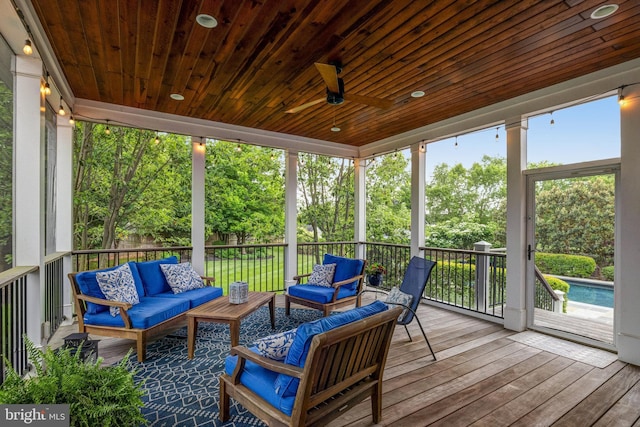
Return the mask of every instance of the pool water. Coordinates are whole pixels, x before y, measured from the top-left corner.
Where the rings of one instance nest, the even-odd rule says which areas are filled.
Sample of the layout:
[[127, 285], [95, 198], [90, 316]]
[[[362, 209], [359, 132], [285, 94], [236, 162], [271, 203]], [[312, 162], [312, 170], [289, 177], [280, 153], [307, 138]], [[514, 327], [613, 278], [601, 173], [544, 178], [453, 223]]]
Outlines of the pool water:
[[614, 301], [613, 288], [575, 282], [564, 279], [571, 285], [567, 296], [570, 301], [578, 302], [612, 308], [614, 307]]

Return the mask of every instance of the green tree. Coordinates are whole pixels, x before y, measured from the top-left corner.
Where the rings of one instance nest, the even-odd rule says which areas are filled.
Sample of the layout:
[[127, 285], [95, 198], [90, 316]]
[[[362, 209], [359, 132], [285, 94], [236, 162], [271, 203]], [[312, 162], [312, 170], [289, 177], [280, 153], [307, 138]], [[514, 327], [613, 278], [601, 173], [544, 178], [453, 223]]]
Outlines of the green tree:
[[367, 240], [375, 242], [385, 242], [399, 244], [408, 244], [410, 240], [411, 200], [411, 179], [407, 159], [399, 153], [395, 153], [378, 157], [377, 161], [368, 167], [366, 177], [367, 209]]
[[353, 240], [354, 221], [353, 212], [354, 188], [354, 170], [350, 160], [304, 153], [299, 156], [298, 168], [299, 204], [298, 222], [300, 226], [310, 225], [313, 235], [313, 241], [332, 241]]
[[228, 242], [229, 234], [236, 234], [239, 244], [245, 244], [250, 237], [261, 242], [267, 242], [282, 237], [284, 228], [284, 184], [281, 151], [263, 147], [247, 145], [242, 146], [241, 150], [237, 150], [238, 144], [224, 141], [207, 141], [206, 204], [205, 221], [208, 235], [215, 233]]
[[504, 158], [484, 156], [480, 163], [476, 162], [467, 170], [461, 163], [451, 167], [445, 163], [440, 164], [435, 167], [432, 181], [426, 187], [426, 239], [428, 245], [446, 247], [471, 248], [475, 239], [488, 241], [496, 247], [505, 245], [504, 219], [506, 215], [506, 162]]
[[599, 266], [613, 264], [614, 242], [614, 222], [615, 216], [614, 203], [615, 195], [613, 174], [590, 177], [548, 181], [542, 184], [536, 194], [536, 235], [537, 249], [546, 252], [565, 254], [587, 255], [595, 258]]
[[121, 240], [132, 234], [150, 236], [154, 241], [187, 244], [190, 240], [190, 209], [185, 209], [190, 203], [190, 156], [191, 144], [186, 137], [171, 135], [162, 136], [160, 143], [155, 143], [156, 134], [150, 131], [112, 126], [107, 134], [105, 125], [79, 122], [75, 130], [74, 156], [75, 160], [74, 203], [75, 247], [80, 249], [93, 248], [116, 248]]

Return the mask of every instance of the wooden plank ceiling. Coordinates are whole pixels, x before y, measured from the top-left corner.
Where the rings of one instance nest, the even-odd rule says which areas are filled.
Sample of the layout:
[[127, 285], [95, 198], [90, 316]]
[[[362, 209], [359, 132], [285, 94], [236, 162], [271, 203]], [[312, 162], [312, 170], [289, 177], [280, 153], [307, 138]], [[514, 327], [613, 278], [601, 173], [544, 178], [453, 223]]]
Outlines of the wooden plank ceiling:
[[[640, 3], [636, 0], [609, 0], [619, 5], [618, 11], [607, 19], [591, 20], [590, 13], [607, 2], [602, 0], [448, 0], [426, 1], [404, 0], [246, 0], [31, 0], [75, 97], [359, 146], [640, 57]], [[339, 59], [344, 65], [345, 103], [335, 106], [323, 101], [293, 115], [284, 111], [325, 96], [325, 83], [313, 63], [326, 63]], [[349, 100], [349, 94], [392, 100], [392, 106], [386, 110]], [[196, 23], [196, 15], [204, 13], [217, 18], [218, 26], [209, 30]], [[411, 98], [410, 93], [419, 89], [427, 94], [421, 98]], [[169, 97], [173, 93], [183, 94], [184, 101], [175, 101]], [[342, 132], [331, 132], [334, 120]]]

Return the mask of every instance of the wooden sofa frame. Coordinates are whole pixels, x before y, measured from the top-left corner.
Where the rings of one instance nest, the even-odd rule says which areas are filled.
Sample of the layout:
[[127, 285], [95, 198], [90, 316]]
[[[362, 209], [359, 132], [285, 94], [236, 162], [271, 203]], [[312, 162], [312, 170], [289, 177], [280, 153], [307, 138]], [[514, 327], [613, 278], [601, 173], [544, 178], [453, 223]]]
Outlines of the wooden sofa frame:
[[[289, 317], [291, 303], [302, 305], [322, 311], [325, 318], [330, 314], [330, 312], [336, 309], [353, 304], [357, 307], [361, 307], [361, 296], [364, 280], [364, 273], [367, 261], [362, 259], [363, 263], [360, 274], [348, 279], [330, 284], [334, 289], [332, 301], [325, 303], [318, 302], [287, 294], [285, 294], [285, 314]], [[341, 286], [352, 283], [357, 280], [358, 282], [355, 295], [339, 299], [337, 297]], [[297, 285], [301, 284], [301, 279], [309, 277], [311, 273], [301, 275], [297, 275], [293, 277]]]
[[[74, 301], [75, 311], [77, 315], [78, 327], [80, 333], [87, 333], [95, 335], [106, 336], [117, 338], [131, 339], [136, 341], [137, 361], [144, 362], [146, 358], [146, 345], [149, 337], [155, 335], [160, 335], [172, 331], [183, 323], [186, 324], [186, 311], [180, 314], [146, 329], [141, 329], [133, 328], [127, 310], [133, 306], [129, 303], [107, 300], [90, 296], [83, 294], [75, 278], [77, 273], [68, 273]], [[84, 316], [87, 310], [87, 302], [113, 307], [119, 307], [121, 316], [125, 325], [124, 327], [120, 327], [93, 325], [86, 325], [84, 322]], [[214, 278], [210, 277], [202, 277], [207, 286], [213, 286]]]
[[[270, 426], [298, 426], [325, 425], [368, 397], [371, 397], [373, 423], [380, 423], [382, 415], [382, 382], [383, 372], [397, 319], [402, 311], [402, 307], [394, 307], [388, 310], [317, 335], [313, 338], [304, 367], [300, 368], [263, 357], [242, 346], [233, 347], [230, 354], [239, 356], [233, 375], [222, 374], [220, 380], [219, 419], [224, 422], [229, 419], [229, 398], [232, 398]], [[240, 377], [247, 359], [269, 370], [300, 379], [292, 415], [288, 416], [271, 405], [255, 393], [240, 383]]]

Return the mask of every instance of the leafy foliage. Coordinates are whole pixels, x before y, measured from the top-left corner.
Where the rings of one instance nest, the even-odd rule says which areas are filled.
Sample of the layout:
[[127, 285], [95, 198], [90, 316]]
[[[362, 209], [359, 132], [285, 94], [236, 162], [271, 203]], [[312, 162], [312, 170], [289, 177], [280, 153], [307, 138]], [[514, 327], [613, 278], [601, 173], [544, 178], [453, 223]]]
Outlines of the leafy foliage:
[[370, 165], [367, 169], [366, 179], [367, 197], [367, 241], [382, 242], [398, 244], [406, 244], [410, 243], [411, 207], [411, 182], [407, 158], [399, 152], [378, 157], [376, 162]]
[[474, 243], [481, 241], [490, 241], [494, 235], [494, 230], [495, 224], [484, 225], [473, 222], [461, 221], [459, 222], [455, 219], [451, 220], [445, 220], [440, 223], [426, 226], [426, 240], [429, 246], [445, 248], [473, 249]]
[[545, 279], [552, 289], [561, 291], [565, 293], [564, 297], [563, 306], [563, 313], [567, 313], [567, 307], [568, 299], [567, 295], [569, 291], [570, 287], [569, 283], [561, 279], [551, 276], [547, 275], [543, 275]]
[[538, 252], [535, 257], [535, 261], [541, 272], [548, 274], [582, 278], [590, 278], [596, 269], [596, 264], [594, 259], [590, 257], [578, 255], [555, 254]]
[[506, 164], [505, 158], [484, 156], [480, 163], [474, 163], [468, 170], [461, 164], [450, 166], [444, 162], [435, 167], [432, 181], [426, 186], [427, 232], [426, 240], [428, 246], [471, 249], [474, 243], [480, 240], [488, 241], [497, 247], [504, 246], [506, 242], [504, 233], [506, 212]]
[[607, 266], [602, 268], [601, 269], [601, 273], [605, 280], [610, 281], [614, 281], [614, 266]]
[[298, 162], [299, 210], [298, 221], [301, 226], [309, 225], [313, 236], [313, 241], [338, 241], [353, 240], [354, 218], [353, 208], [354, 192], [354, 169], [349, 160], [311, 154], [301, 153]]
[[613, 263], [614, 241], [614, 184], [612, 175], [576, 178], [541, 183], [536, 195], [536, 235], [537, 249], [545, 252], [588, 255], [594, 257], [599, 265], [609, 265]]
[[131, 234], [148, 235], [156, 242], [174, 244], [189, 244], [191, 230], [190, 207], [191, 183], [190, 178], [190, 161], [191, 145], [187, 138], [175, 135], [163, 135], [159, 144], [154, 142], [156, 134], [150, 131], [112, 126], [108, 135], [104, 125], [84, 122], [78, 122], [75, 129], [74, 158], [75, 162], [74, 198], [75, 248], [117, 248], [119, 242]]
[[[43, 352], [25, 337], [26, 345], [30, 360], [34, 363], [37, 376], [30, 378], [23, 378], [10, 368], [5, 382], [0, 385], [0, 404], [49, 404], [64, 403], [70, 405], [70, 426], [121, 426], [146, 425], [147, 421], [141, 413], [143, 391], [140, 384], [135, 384], [133, 380], [134, 374], [126, 369], [130, 351], [118, 365], [103, 368], [101, 357], [94, 361], [81, 361], [80, 356], [81, 352], [77, 351], [72, 355], [70, 349], [54, 351], [49, 348]], [[10, 362], [5, 359], [5, 363], [10, 367]]]
[[245, 244], [250, 237], [260, 242], [268, 242], [282, 237], [284, 228], [284, 182], [280, 150], [244, 145], [239, 152], [236, 145], [225, 141], [207, 141], [206, 202], [205, 223], [208, 235], [215, 234], [228, 243], [230, 234], [236, 234], [239, 244]]
[[4, 82], [0, 80], [0, 272], [12, 268], [13, 206], [13, 96], [13, 92], [9, 86]]
[[375, 262], [366, 266], [365, 271], [366, 274], [370, 275], [377, 274], [381, 274], [383, 275], [387, 273], [387, 271], [385, 267], [381, 263]]

